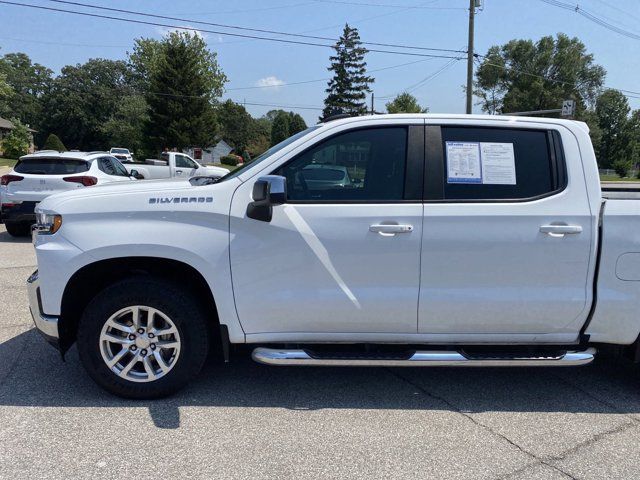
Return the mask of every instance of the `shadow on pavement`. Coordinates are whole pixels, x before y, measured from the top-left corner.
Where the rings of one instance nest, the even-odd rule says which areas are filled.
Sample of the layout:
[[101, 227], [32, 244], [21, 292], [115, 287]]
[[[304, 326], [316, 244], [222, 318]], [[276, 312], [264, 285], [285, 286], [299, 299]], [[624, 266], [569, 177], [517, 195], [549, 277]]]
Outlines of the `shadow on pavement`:
[[14, 237], [9, 234], [7, 231], [3, 229], [0, 233], [0, 243], [31, 243], [31, 239], [29, 236], [21, 237]]
[[590, 367], [570, 368], [509, 369], [505, 368], [357, 368], [269, 367], [256, 364], [249, 359], [249, 348], [237, 352], [229, 365], [207, 364], [200, 376], [185, 389], [173, 397], [156, 401], [133, 401], [117, 398], [99, 389], [84, 372], [74, 348], [67, 355], [66, 362], [32, 329], [0, 344], [0, 406], [70, 407], [147, 407], [155, 425], [160, 428], [180, 428], [179, 407], [264, 407], [300, 410], [341, 409], [428, 409], [475, 413], [488, 411], [640, 414], [640, 374], [632, 365], [602, 359]]

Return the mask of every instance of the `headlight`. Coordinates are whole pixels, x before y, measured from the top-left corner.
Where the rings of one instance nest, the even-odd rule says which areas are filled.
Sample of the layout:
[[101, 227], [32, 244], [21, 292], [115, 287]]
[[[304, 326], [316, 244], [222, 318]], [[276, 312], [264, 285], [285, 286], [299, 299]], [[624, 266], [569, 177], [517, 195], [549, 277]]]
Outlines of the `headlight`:
[[60, 228], [62, 224], [62, 216], [57, 214], [43, 213], [36, 213], [36, 223], [33, 230], [39, 234], [53, 234], [57, 232]]

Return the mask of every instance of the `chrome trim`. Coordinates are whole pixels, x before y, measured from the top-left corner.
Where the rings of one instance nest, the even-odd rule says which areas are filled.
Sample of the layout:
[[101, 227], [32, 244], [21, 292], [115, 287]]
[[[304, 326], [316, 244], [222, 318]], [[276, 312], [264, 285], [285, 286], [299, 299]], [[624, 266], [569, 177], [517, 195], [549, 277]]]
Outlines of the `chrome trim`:
[[35, 326], [47, 339], [56, 341], [59, 340], [58, 325], [58, 317], [43, 314], [41, 308], [41, 303], [39, 297], [39, 286], [38, 271], [36, 270], [29, 278], [27, 281], [27, 287], [29, 303], [29, 307]]
[[277, 349], [258, 347], [252, 351], [252, 359], [259, 363], [270, 365], [346, 366], [375, 366], [398, 367], [408, 366], [412, 367], [421, 366], [451, 366], [474, 367], [519, 367], [542, 366], [579, 366], [591, 363], [596, 352], [596, 348], [589, 348], [584, 351], [572, 351], [558, 357], [520, 358], [507, 358], [473, 359], [455, 351], [417, 351], [409, 359], [333, 359], [313, 358], [306, 351], [299, 349]]

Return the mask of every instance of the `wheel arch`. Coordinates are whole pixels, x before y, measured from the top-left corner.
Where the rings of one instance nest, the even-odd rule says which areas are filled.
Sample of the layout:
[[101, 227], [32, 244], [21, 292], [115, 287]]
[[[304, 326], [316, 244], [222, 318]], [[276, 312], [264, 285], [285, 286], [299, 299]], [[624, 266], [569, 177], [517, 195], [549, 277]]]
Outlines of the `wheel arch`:
[[100, 260], [87, 264], [74, 273], [65, 286], [61, 303], [61, 311], [59, 323], [60, 348], [63, 354], [72, 346], [76, 339], [77, 331], [80, 319], [89, 302], [101, 291], [108, 286], [126, 278], [137, 275], [147, 275], [168, 280], [195, 293], [208, 317], [213, 341], [211, 346], [220, 347], [220, 341], [223, 345], [229, 340], [220, 337], [227, 331], [220, 328], [218, 312], [213, 293], [206, 280], [200, 272], [189, 264], [177, 260], [155, 257], [133, 256]]

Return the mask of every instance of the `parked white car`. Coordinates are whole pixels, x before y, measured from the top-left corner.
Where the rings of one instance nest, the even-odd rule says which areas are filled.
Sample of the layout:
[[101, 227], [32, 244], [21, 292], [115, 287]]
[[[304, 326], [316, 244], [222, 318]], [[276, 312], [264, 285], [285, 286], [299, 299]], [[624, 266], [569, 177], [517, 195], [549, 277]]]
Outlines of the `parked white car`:
[[[588, 128], [584, 123], [567, 120], [500, 116], [397, 114], [341, 119], [314, 126], [274, 147], [253, 162], [218, 181], [139, 182], [57, 194], [39, 204], [34, 239], [39, 269], [28, 280], [30, 307], [37, 328], [64, 352], [76, 341], [81, 361], [92, 378], [110, 392], [132, 398], [158, 397], [175, 391], [198, 374], [211, 348], [228, 358], [229, 344], [252, 344], [254, 360], [271, 365], [390, 366], [575, 366], [588, 364], [606, 346], [640, 360], [640, 193], [602, 190]], [[336, 175], [323, 184], [307, 173], [335, 167], [360, 181], [348, 184]]]
[[226, 168], [200, 165], [197, 161], [185, 154], [177, 152], [164, 152], [159, 159], [148, 159], [143, 162], [133, 163], [123, 162], [124, 166], [131, 172], [135, 169], [138, 173], [138, 179], [152, 179], [189, 178], [197, 176], [207, 176], [215, 178], [219, 178], [230, 172]]
[[112, 147], [109, 152], [112, 155], [122, 162], [133, 162], [133, 157], [129, 149], [120, 147]]
[[21, 157], [11, 172], [0, 177], [0, 200], [1, 204], [0, 219], [5, 225], [8, 233], [13, 236], [24, 236], [29, 234], [31, 225], [35, 223], [34, 208], [38, 203], [51, 194], [64, 191], [82, 189], [96, 185], [115, 182], [130, 182], [136, 180], [116, 158], [105, 152], [70, 152], [42, 151]]

